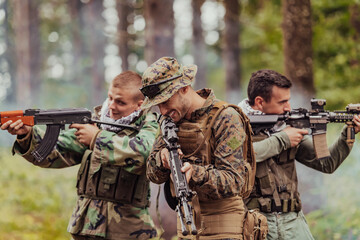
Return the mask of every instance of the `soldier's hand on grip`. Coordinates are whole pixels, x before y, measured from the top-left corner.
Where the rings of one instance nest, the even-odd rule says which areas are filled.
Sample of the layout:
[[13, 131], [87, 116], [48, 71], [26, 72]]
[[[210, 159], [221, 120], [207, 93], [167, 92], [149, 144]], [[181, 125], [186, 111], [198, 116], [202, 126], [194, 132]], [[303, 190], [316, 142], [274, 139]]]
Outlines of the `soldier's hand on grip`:
[[71, 124], [69, 128], [74, 128], [78, 130], [75, 133], [76, 136], [79, 142], [87, 146], [89, 146], [92, 140], [95, 136], [98, 133], [99, 129], [96, 125], [92, 124]]
[[304, 135], [308, 134], [308, 130], [304, 129], [301, 129], [292, 127], [288, 127], [283, 130], [286, 134], [287, 134], [289, 138], [291, 143], [291, 147], [295, 147], [296, 146], [300, 143], [303, 138]]
[[[167, 148], [163, 148], [160, 153], [160, 155], [163, 167], [169, 169], [170, 169], [169, 160], [169, 152]], [[182, 158], [184, 154], [183, 153], [179, 147], [178, 152], [180, 159]]]
[[354, 130], [355, 128], [355, 133], [356, 135], [359, 131], [360, 133], [360, 115], [354, 115], [353, 121], [355, 125]]
[[181, 169], [182, 172], [186, 174], [185, 175], [187, 183], [189, 183], [190, 179], [191, 178], [193, 169], [191, 164], [189, 162], [185, 162], [182, 168]]

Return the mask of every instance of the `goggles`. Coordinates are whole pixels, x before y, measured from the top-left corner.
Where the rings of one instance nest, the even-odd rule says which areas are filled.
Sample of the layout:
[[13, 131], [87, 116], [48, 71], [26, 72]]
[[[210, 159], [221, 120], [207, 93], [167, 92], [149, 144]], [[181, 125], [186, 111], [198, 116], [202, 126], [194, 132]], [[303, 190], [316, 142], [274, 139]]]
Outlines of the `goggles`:
[[179, 78], [183, 76], [183, 74], [179, 74], [181, 75], [174, 76], [168, 79], [166, 79], [162, 81], [151, 84], [148, 85], [141, 88], [140, 89], [144, 96], [148, 97], [150, 99], [154, 98], [157, 95], [164, 89], [169, 85], [164, 86], [160, 86], [163, 84], [171, 81], [175, 79]]

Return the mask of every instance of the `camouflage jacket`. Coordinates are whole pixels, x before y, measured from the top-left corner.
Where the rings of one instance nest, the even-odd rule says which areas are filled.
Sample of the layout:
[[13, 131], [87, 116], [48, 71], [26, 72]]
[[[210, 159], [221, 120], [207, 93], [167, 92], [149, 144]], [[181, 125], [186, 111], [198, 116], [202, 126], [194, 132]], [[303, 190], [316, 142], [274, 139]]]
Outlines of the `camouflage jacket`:
[[[337, 140], [329, 147], [330, 156], [320, 159], [317, 158], [311, 135], [305, 135], [299, 144], [295, 147], [291, 147], [291, 142], [287, 133], [281, 130], [273, 133], [267, 133], [263, 132], [253, 138], [255, 141], [253, 145], [256, 156], [257, 168], [255, 183], [253, 191], [247, 201], [247, 205], [249, 209], [259, 208], [264, 212], [274, 212], [301, 211], [301, 205], [300, 194], [298, 188], [298, 180], [295, 161], [313, 169], [325, 173], [333, 173], [343, 162], [350, 153], [351, 148], [346, 142], [346, 125], [343, 129]], [[273, 205], [264, 205], [275, 202], [276, 199], [281, 199], [281, 208], [284, 206], [284, 201], [290, 202], [290, 199], [296, 199], [298, 202], [294, 209], [287, 208], [280, 209]], [[246, 114], [254, 113], [259, 114], [253, 109], [249, 105], [246, 99], [239, 104]], [[279, 130], [284, 123], [279, 123]], [[259, 204], [263, 204], [262, 208]]]
[[[200, 164], [192, 164], [193, 172], [188, 186], [193, 190], [197, 192], [200, 201], [216, 200], [235, 196], [239, 194], [244, 183], [244, 161], [242, 153], [242, 147], [245, 137], [245, 133], [237, 111], [232, 108], [227, 108], [220, 113], [212, 128], [212, 135], [215, 139], [215, 146], [212, 146], [214, 150], [212, 154], [211, 164], [203, 166]], [[170, 170], [163, 167], [160, 158], [160, 152], [166, 146], [160, 133], [156, 140], [147, 163], [147, 175], [150, 180], [155, 183], [160, 184], [168, 180], [170, 174]], [[196, 92], [201, 96], [207, 99], [203, 107], [194, 111], [188, 120], [195, 123], [199, 117], [209, 113], [212, 108], [215, 101], [219, 101], [215, 97], [214, 93], [209, 89], [203, 89]], [[198, 154], [194, 157], [201, 158]], [[180, 121], [177, 125], [181, 124]]]
[[[83, 196], [78, 199], [68, 226], [68, 231], [73, 234], [90, 235], [104, 237], [107, 239], [148, 239], [156, 236], [156, 231], [152, 220], [149, 214], [148, 208], [139, 208], [131, 205], [102, 200], [93, 200]], [[146, 173], [146, 167], [145, 163], [153, 144], [158, 127], [155, 114], [148, 112], [144, 112], [130, 125], [141, 126], [139, 133], [129, 129], [125, 129], [117, 133], [101, 130], [96, 136], [95, 142], [90, 160], [92, 166], [90, 171], [98, 171], [103, 164], [109, 165], [120, 166], [132, 174], [142, 175]], [[21, 155], [27, 160], [35, 165], [46, 168], [62, 168], [80, 164], [85, 151], [90, 148], [78, 142], [74, 134], [75, 130], [62, 131], [59, 137], [55, 148], [49, 156], [41, 163], [36, 162], [31, 153], [39, 143], [44, 133], [43, 130], [35, 126], [33, 129], [25, 138], [19, 139], [14, 143], [13, 152]], [[150, 188], [148, 191], [148, 200], [150, 196]]]

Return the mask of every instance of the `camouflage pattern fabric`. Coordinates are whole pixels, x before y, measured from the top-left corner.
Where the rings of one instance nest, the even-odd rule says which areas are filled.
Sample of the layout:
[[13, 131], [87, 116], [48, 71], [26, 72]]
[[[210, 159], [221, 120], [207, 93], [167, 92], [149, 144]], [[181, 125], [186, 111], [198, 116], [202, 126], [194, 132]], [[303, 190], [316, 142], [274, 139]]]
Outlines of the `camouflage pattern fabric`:
[[[227, 108], [219, 115], [212, 128], [215, 139], [216, 146], [213, 146], [214, 152], [213, 151], [214, 159], [211, 159], [211, 163], [204, 166], [197, 164], [193, 164], [193, 172], [189, 183], [189, 187], [197, 192], [200, 201], [205, 201], [228, 198], [240, 194], [244, 181], [244, 161], [242, 153], [242, 145], [245, 139], [245, 133], [237, 111], [231, 108]], [[160, 184], [168, 180], [170, 175], [170, 170], [163, 167], [160, 158], [160, 150], [166, 146], [160, 133], [156, 140], [147, 163], [147, 175], [150, 180], [155, 183]], [[208, 113], [216, 100], [213, 92], [209, 89], [204, 89], [197, 92], [200, 96], [207, 99], [203, 107], [193, 112], [190, 121], [196, 121], [201, 116]], [[202, 156], [194, 156], [200, 159]]]
[[[86, 235], [101, 237], [112, 240], [115, 239], [148, 239], [156, 236], [156, 231], [152, 220], [149, 214], [148, 208], [138, 208], [128, 204], [124, 204], [101, 200], [94, 200], [84, 197], [79, 197], [70, 220], [68, 227], [68, 231], [73, 234]], [[144, 113], [131, 124], [142, 127], [138, 133], [130, 129], [126, 129], [117, 134], [112, 132], [101, 130], [97, 136], [91, 159], [91, 167], [90, 171], [98, 171], [102, 164], [121, 166], [126, 170], [132, 173], [140, 175], [145, 174], [146, 170], [146, 165], [145, 163], [154, 140], [158, 127], [155, 114], [151, 113]], [[50, 168], [63, 168], [79, 164], [87, 147], [77, 141], [73, 130], [63, 131], [60, 135], [56, 147], [48, 157], [41, 163], [36, 162], [31, 153], [40, 142], [44, 133], [42, 129], [34, 127], [32, 132], [22, 139], [17, 139], [13, 147], [13, 152], [19, 154], [32, 163], [41, 167]], [[150, 188], [148, 194], [148, 200], [150, 196]]]
[[141, 107], [143, 109], [149, 108], [167, 100], [175, 93], [181, 88], [190, 85], [193, 81], [195, 77], [197, 70], [197, 66], [195, 65], [182, 66], [178, 63], [176, 59], [172, 57], [162, 57], [147, 68], [143, 75], [142, 79], [142, 83], [143, 87], [163, 81], [182, 74], [182, 77], [177, 78], [172, 81], [162, 84], [164, 88], [160, 93], [150, 100], [147, 96]]

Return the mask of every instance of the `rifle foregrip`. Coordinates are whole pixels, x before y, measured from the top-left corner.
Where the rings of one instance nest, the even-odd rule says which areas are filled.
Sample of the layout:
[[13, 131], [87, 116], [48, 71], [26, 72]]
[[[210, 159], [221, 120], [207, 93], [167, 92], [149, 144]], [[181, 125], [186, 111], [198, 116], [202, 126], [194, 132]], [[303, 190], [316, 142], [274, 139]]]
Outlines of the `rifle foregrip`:
[[45, 134], [40, 144], [31, 154], [33, 155], [37, 162], [41, 162], [50, 154], [54, 147], [57, 141], [62, 125], [58, 124], [52, 125], [48, 124], [46, 130]]
[[352, 146], [354, 144], [355, 140], [355, 131], [354, 127], [353, 122], [349, 122], [351, 123], [347, 123], [347, 134], [346, 141], [349, 146]]

